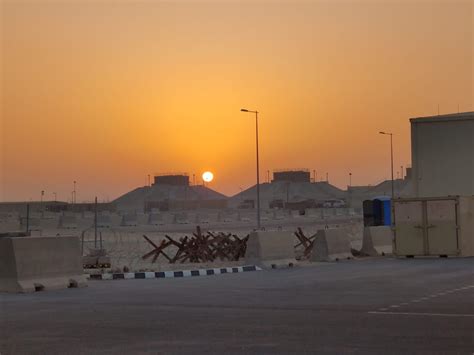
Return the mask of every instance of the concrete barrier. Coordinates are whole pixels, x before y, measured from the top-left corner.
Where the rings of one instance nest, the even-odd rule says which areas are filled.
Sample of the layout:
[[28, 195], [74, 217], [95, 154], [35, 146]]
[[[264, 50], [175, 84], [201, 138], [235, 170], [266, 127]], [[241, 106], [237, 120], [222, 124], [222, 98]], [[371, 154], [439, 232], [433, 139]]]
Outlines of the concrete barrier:
[[275, 220], [284, 220], [287, 215], [287, 212], [285, 216], [285, 211], [279, 210], [275, 210], [274, 212], [273, 210], [273, 215], [272, 219]]
[[136, 214], [127, 214], [122, 216], [121, 225], [122, 226], [137, 226], [138, 222], [138, 219]]
[[209, 224], [210, 222], [210, 218], [208, 214], [203, 214], [197, 213], [196, 215], [195, 222], [198, 224]]
[[334, 216], [334, 209], [330, 208], [323, 208], [322, 211], [322, 218], [324, 219]]
[[351, 251], [350, 239], [347, 230], [343, 228], [333, 228], [329, 229], [320, 230], [316, 233], [316, 237], [314, 241], [312, 254], [311, 255], [311, 261], [335, 261], [343, 259], [348, 259], [353, 257]]
[[178, 213], [174, 215], [173, 223], [176, 224], [189, 224], [188, 216], [187, 213]]
[[48, 220], [57, 218], [58, 214], [53, 212], [45, 211], [43, 212], [42, 213], [42, 217], [40, 218], [45, 219], [47, 219]]
[[292, 232], [288, 231], [271, 231], [265, 232], [259, 231], [257, 232], [252, 232], [249, 237], [245, 257], [246, 263], [258, 265], [267, 268], [273, 268], [285, 266], [293, 266], [296, 262], [294, 248], [294, 237]]
[[93, 219], [95, 216], [95, 212], [89, 211], [83, 211], [82, 214], [82, 218], [87, 219]]
[[97, 226], [100, 228], [109, 228], [113, 225], [112, 224], [111, 216], [107, 214], [99, 214], [97, 217]]
[[305, 211], [305, 216], [311, 218], [317, 218], [315, 219], [321, 218], [321, 213], [318, 209], [314, 208], [307, 208]]
[[32, 292], [36, 291], [86, 286], [86, 279], [83, 273], [79, 238], [75, 237], [14, 237], [0, 238], [0, 292]]
[[21, 226], [22, 228], [26, 228], [27, 223], [28, 224], [28, 226], [29, 230], [33, 230], [37, 231], [41, 230], [41, 219], [36, 217], [30, 217], [27, 222], [27, 218], [26, 217], [22, 217], [21, 220]]
[[369, 227], [364, 227], [363, 239], [361, 252], [366, 255], [373, 256], [391, 254], [393, 253], [393, 233], [390, 226], [373, 226]]
[[304, 215], [301, 215], [299, 210], [291, 210], [290, 215], [291, 218], [304, 218]]
[[69, 229], [76, 229], [77, 227], [77, 221], [75, 216], [73, 215], [62, 215], [59, 220], [59, 223], [58, 227], [60, 228]]
[[19, 218], [6, 218], [4, 219], [0, 219], [0, 232], [4, 232], [4, 233], [12, 231], [19, 231], [24, 230], [27, 228], [21, 226]]
[[163, 225], [164, 223], [162, 214], [158, 213], [150, 213], [148, 217], [148, 224], [157, 226], [158, 225]]
[[253, 221], [254, 220], [253, 216], [249, 215], [250, 214], [245, 214], [241, 212], [238, 212], [237, 219], [237, 221], [244, 223], [249, 223]]
[[229, 223], [234, 221], [233, 214], [229, 212], [219, 212], [217, 217], [217, 221], [223, 223]]
[[139, 226], [143, 226], [148, 224], [148, 214], [142, 212], [138, 212], [136, 213], [136, 217], [137, 225]]

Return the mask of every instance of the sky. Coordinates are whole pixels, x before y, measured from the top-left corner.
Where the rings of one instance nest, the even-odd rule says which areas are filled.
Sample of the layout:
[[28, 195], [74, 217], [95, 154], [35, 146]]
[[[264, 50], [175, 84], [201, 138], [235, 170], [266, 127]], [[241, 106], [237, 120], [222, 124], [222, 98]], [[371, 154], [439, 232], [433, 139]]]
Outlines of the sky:
[[83, 0], [43, 1], [0, 0], [0, 201], [39, 200], [42, 189], [46, 199], [70, 200], [73, 182], [77, 180], [77, 201], [111, 200], [135, 188], [146, 185], [148, 174], [186, 172], [199, 178], [205, 170], [213, 171], [215, 178], [208, 186], [230, 196], [255, 183], [255, 116], [239, 112], [242, 107], [259, 111], [261, 181], [266, 181], [267, 170], [305, 168], [316, 171], [318, 181], [328, 173], [330, 183], [346, 189], [352, 172], [352, 185], [375, 184], [390, 177], [390, 137], [377, 134], [380, 130], [393, 132], [396, 175], [410, 163], [410, 117], [448, 113], [473, 110], [473, 22], [474, 2], [470, 0], [326, 1], [139, 1]]

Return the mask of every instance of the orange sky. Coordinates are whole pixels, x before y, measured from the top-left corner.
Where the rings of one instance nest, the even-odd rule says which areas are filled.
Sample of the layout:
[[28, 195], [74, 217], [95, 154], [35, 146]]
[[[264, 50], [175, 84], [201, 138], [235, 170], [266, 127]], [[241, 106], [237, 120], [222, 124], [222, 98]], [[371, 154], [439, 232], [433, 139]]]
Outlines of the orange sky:
[[473, 110], [473, 1], [278, 1], [168, 1], [7, 1], [1, 3], [1, 111], [0, 152], [2, 158], [0, 200], [39, 199], [41, 189], [50, 200], [54, 190], [63, 201], [69, 199], [73, 180], [78, 180], [77, 200], [112, 199], [146, 182], [146, 175], [158, 172], [184, 172], [200, 174], [207, 169], [213, 171], [216, 179], [209, 186], [228, 195], [254, 184], [255, 177], [254, 116], [238, 112], [241, 107], [260, 110], [261, 178], [266, 181], [266, 170], [303, 167], [317, 170], [319, 178], [329, 172], [329, 182], [345, 188], [351, 171], [354, 185], [374, 184], [389, 176], [389, 139], [376, 133], [380, 130], [393, 131], [395, 135], [395, 166], [410, 164], [409, 117], [436, 114], [438, 105], [443, 113]]

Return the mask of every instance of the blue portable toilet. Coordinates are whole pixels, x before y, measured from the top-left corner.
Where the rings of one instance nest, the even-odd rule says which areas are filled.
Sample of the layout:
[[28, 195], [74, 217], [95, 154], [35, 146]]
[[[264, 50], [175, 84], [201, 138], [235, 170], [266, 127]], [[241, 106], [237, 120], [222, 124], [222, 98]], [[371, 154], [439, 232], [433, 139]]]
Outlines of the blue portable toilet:
[[373, 199], [373, 204], [375, 220], [375, 225], [390, 226], [391, 224], [391, 197], [387, 196], [381, 196]]

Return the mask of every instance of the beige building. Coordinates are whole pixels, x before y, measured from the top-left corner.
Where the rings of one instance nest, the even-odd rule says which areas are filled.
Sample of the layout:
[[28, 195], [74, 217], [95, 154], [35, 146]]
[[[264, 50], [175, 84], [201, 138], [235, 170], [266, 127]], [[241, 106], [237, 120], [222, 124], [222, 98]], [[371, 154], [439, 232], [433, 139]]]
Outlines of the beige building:
[[417, 197], [434, 197], [454, 195], [469, 196], [474, 195], [474, 112], [464, 112], [466, 113], [451, 114], [427, 117], [414, 118], [410, 119], [411, 125], [413, 193]]

